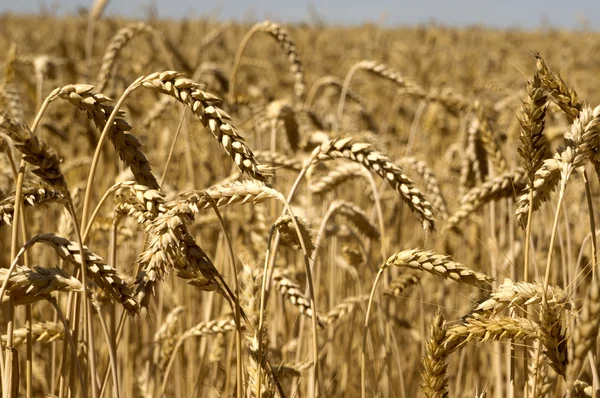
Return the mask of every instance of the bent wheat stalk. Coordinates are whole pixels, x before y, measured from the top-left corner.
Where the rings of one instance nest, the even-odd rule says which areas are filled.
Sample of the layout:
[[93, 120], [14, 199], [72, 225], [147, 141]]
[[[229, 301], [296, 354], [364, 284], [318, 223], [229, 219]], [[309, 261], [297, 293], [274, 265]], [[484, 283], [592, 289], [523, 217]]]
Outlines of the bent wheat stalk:
[[231, 74], [229, 92], [228, 98], [230, 103], [234, 103], [235, 93], [236, 76], [240, 64], [243, 52], [248, 42], [253, 35], [258, 32], [263, 32], [272, 36], [277, 42], [287, 57], [290, 64], [290, 71], [294, 77], [294, 91], [296, 96], [300, 101], [303, 97], [305, 92], [305, 79], [302, 64], [294, 41], [289, 36], [288, 32], [283, 28], [277, 24], [269, 21], [264, 21], [253, 26], [246, 34], [237, 50]]
[[[121, 29], [114, 35], [106, 49], [104, 54], [99, 72], [96, 81], [96, 85], [99, 91], [104, 91], [111, 76], [114, 73], [116, 62], [123, 48], [134, 38], [142, 33], [147, 33], [152, 34], [163, 50], [163, 54], [167, 54], [165, 46], [158, 33], [150, 26], [142, 21], [125, 27]], [[173, 66], [169, 57], [166, 57], [168, 67], [172, 68]]]
[[412, 91], [419, 92], [423, 91], [418, 85], [405, 79], [400, 73], [387, 65], [373, 60], [363, 60], [353, 64], [345, 78], [337, 110], [337, 120], [341, 121], [342, 119], [347, 92], [349, 88], [349, 84], [355, 72], [362, 69], [394, 83], [400, 88], [410, 88]]

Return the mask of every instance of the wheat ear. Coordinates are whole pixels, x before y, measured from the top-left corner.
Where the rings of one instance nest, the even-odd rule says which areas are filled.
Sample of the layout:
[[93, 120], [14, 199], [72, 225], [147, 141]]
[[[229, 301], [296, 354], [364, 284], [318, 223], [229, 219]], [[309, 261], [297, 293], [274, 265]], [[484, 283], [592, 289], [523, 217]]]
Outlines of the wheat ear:
[[101, 257], [93, 253], [84, 245], [80, 250], [80, 245], [67, 239], [49, 233], [34, 236], [22, 247], [16, 257], [17, 259], [28, 249], [37, 243], [44, 243], [52, 247], [58, 256], [63, 260], [80, 267], [82, 262], [81, 255], [81, 250], [85, 257], [85, 265], [94, 282], [103, 290], [109, 292], [113, 298], [123, 305], [128, 312], [135, 314], [138, 312], [138, 306], [132, 294], [131, 288], [118, 273], [118, 271], [105, 263]]
[[532, 321], [522, 318], [515, 318], [504, 316], [498, 316], [494, 317], [472, 317], [457, 325], [450, 326], [447, 331], [447, 336], [444, 342], [446, 349], [453, 352], [463, 345], [473, 340], [477, 340], [481, 342], [491, 341], [524, 340], [536, 340], [539, 336], [539, 325]]
[[446, 219], [448, 216], [448, 207], [437, 178], [431, 169], [425, 162], [412, 157], [404, 157], [399, 160], [398, 164], [407, 170], [411, 170], [417, 173], [422, 179], [426, 187], [425, 191], [431, 199], [431, 203], [433, 208], [439, 212], [441, 219]]
[[243, 138], [234, 126], [229, 123], [231, 117], [218, 106], [219, 98], [203, 90], [203, 86], [187, 78], [183, 78], [181, 73], [172, 71], [158, 72], [150, 75], [138, 78], [134, 84], [158, 91], [160, 93], [171, 96], [192, 110], [193, 114], [198, 117], [204, 127], [210, 131], [225, 151], [234, 161], [236, 165], [242, 173], [247, 173], [252, 177], [263, 182], [269, 177], [269, 170], [257, 163], [251, 150], [244, 142]]
[[382, 270], [391, 266], [404, 267], [428, 272], [439, 277], [474, 286], [483, 289], [489, 288], [494, 279], [482, 273], [476, 272], [453, 260], [450, 256], [438, 254], [431, 251], [424, 251], [420, 249], [410, 249], [391, 255], [381, 268]]
[[79, 292], [83, 292], [83, 286], [79, 280], [72, 276], [69, 276], [63, 269], [36, 267], [32, 270], [26, 267], [21, 266], [17, 266], [7, 280], [9, 268], [0, 268], [0, 284], [6, 284], [5, 294], [2, 298], [2, 303], [11, 299], [15, 305], [29, 304], [44, 299], [50, 299], [52, 292], [56, 291]]
[[426, 346], [426, 352], [422, 359], [421, 382], [422, 391], [427, 398], [439, 398], [448, 396], [448, 369], [447, 358], [450, 353], [444, 345], [447, 335], [447, 326], [441, 313], [437, 313], [434, 317], [431, 326], [431, 334]]
[[[65, 196], [61, 191], [40, 184], [36, 185], [23, 187], [22, 193], [23, 197], [23, 205], [31, 207], [48, 203], [57, 203], [65, 205], [67, 200]], [[15, 204], [15, 193], [12, 193], [0, 201], [0, 226], [1, 228], [4, 224], [11, 225], [13, 219], [13, 215]]]
[[[50, 343], [64, 338], [64, 327], [62, 323], [48, 322], [39, 322], [41, 323], [36, 323], [31, 326], [31, 330], [32, 340], [37, 343]], [[16, 346], [21, 344], [26, 341], [28, 331], [27, 328], [20, 328], [13, 331], [14, 338], [12, 343]], [[2, 335], [2, 342], [6, 342], [7, 338], [7, 335]]]
[[526, 188], [527, 182], [527, 177], [524, 171], [519, 169], [515, 171], [505, 173], [469, 190], [462, 198], [460, 207], [448, 218], [444, 229], [456, 228], [461, 222], [487, 203], [505, 198], [510, 198], [520, 194]]
[[353, 143], [351, 138], [334, 139], [327, 142], [316, 148], [313, 152], [311, 158], [323, 161], [345, 158], [360, 164], [379, 175], [384, 181], [388, 182], [401, 197], [422, 224], [424, 231], [434, 231], [435, 225], [431, 203], [414, 185], [412, 181], [404, 172], [401, 168], [390, 161], [388, 157], [370, 148], [370, 144], [360, 143]]
[[[134, 135], [127, 133], [133, 129], [124, 118], [124, 112], [119, 110], [109, 128], [107, 137], [114, 147], [122, 161], [128, 165], [138, 183], [157, 189], [159, 185], [151, 170], [151, 166], [141, 149], [141, 144]], [[107, 104], [111, 99], [102, 94], [94, 92], [94, 86], [81, 84], [58, 87], [52, 92], [46, 101], [51, 101], [57, 98], [61, 98], [82, 110], [98, 129], [104, 130], [115, 107]]]
[[149, 25], [143, 22], [139, 22], [125, 27], [119, 30], [112, 38], [104, 53], [99, 72], [96, 81], [96, 85], [99, 91], [103, 91], [106, 87], [110, 77], [114, 72], [117, 59], [124, 47], [135, 37], [143, 33], [153, 33], [154, 31]]
[[66, 181], [61, 171], [59, 158], [55, 151], [51, 148], [42, 140], [32, 133], [28, 126], [22, 121], [16, 120], [5, 114], [0, 114], [0, 133], [4, 133], [14, 142], [15, 146], [23, 155], [23, 159], [30, 164], [34, 166], [33, 173], [42, 178], [45, 182], [58, 189], [64, 194], [68, 195], [68, 191]]

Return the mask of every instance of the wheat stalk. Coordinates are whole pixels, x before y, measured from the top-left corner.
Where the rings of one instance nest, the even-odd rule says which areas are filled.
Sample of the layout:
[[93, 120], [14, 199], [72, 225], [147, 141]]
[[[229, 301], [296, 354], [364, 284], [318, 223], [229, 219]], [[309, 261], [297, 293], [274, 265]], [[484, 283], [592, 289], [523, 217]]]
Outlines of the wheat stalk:
[[497, 173], [501, 174], [507, 171], [508, 168], [506, 159], [500, 148], [500, 144], [497, 137], [493, 132], [485, 114], [483, 106], [478, 102], [476, 102], [474, 107], [475, 111], [474, 115], [478, 122], [479, 137], [480, 137], [483, 147], [487, 153], [491, 160]]
[[597, 331], [600, 326], [600, 289], [596, 280], [592, 280], [577, 319], [577, 323], [573, 331], [571, 338], [573, 349], [567, 367], [567, 382], [572, 384], [576, 380], [581, 369], [587, 359], [588, 351], [595, 352]]
[[527, 224], [527, 218], [530, 205], [534, 212], [545, 202], [549, 199], [550, 193], [554, 191], [561, 178], [560, 162], [557, 158], [545, 159], [540, 168], [535, 172], [533, 186], [529, 185], [517, 201], [517, 209], [515, 213], [519, 224], [524, 228]]
[[359, 207], [351, 202], [341, 200], [337, 200], [332, 202], [329, 209], [330, 216], [341, 216], [344, 220], [357, 229], [359, 233], [370, 239], [378, 239], [380, 236], [378, 227], [372, 223], [366, 213]]
[[283, 195], [276, 190], [256, 181], [246, 180], [244, 181], [237, 181], [223, 185], [213, 187], [203, 191], [194, 191], [181, 194], [179, 199], [166, 204], [166, 208], [181, 209], [185, 207], [189, 207], [189, 211], [182, 211], [186, 213], [193, 212], [198, 212], [198, 208], [208, 208], [211, 200], [219, 207], [237, 204], [244, 204], [249, 203], [255, 205], [270, 199], [284, 200]]
[[170, 357], [173, 353], [177, 340], [179, 329], [177, 323], [184, 310], [184, 306], [177, 306], [170, 311], [164, 319], [163, 322], [154, 334], [153, 339], [153, 343], [159, 347], [154, 350], [159, 355], [155, 355], [154, 362], [163, 373]]
[[[300, 313], [308, 317], [312, 317], [312, 312], [309, 299], [305, 297], [298, 283], [285, 276], [284, 274], [276, 269], [273, 275], [273, 279], [272, 279], [281, 295], [286, 298], [296, 307], [297, 307]], [[324, 328], [327, 322], [327, 318], [323, 318], [320, 314], [317, 314], [317, 322], [319, 327]]]
[[534, 53], [536, 60], [536, 74], [540, 80], [544, 88], [549, 92], [552, 99], [563, 111], [571, 123], [577, 117], [582, 106], [578, 99], [578, 96], [575, 90], [571, 87], [558, 75], [554, 74], [547, 66], [545, 62], [539, 53]]
[[18, 55], [18, 51], [16, 43], [12, 42], [9, 49], [8, 48], [6, 63], [4, 70], [4, 77], [2, 86], [0, 86], [0, 103], [11, 118], [20, 121], [24, 120], [24, 111], [23, 102], [15, 84], [16, 76], [17, 63], [19, 59]]
[[523, 167], [529, 180], [533, 181], [535, 173], [540, 167], [548, 149], [548, 145], [546, 137], [544, 133], [546, 115], [548, 108], [547, 102], [548, 100], [541, 85], [540, 77], [536, 74], [527, 84], [528, 97], [522, 102], [523, 116], [519, 120], [521, 128], [519, 153], [522, 159]]
[[425, 92], [417, 84], [406, 80], [401, 74], [386, 64], [373, 60], [362, 60], [355, 63], [350, 69], [343, 84], [343, 87], [338, 106], [337, 115], [337, 120], [341, 120], [343, 115], [345, 100], [350, 81], [354, 73], [358, 70], [364, 70], [372, 74], [392, 82], [400, 88], [403, 89], [408, 88], [414, 92]]
[[182, 334], [182, 338], [199, 337], [203, 337], [207, 336], [214, 335], [224, 334], [235, 330], [235, 321], [231, 318], [222, 318], [218, 319], [214, 319], [209, 321], [199, 323], [193, 327], [187, 330]]

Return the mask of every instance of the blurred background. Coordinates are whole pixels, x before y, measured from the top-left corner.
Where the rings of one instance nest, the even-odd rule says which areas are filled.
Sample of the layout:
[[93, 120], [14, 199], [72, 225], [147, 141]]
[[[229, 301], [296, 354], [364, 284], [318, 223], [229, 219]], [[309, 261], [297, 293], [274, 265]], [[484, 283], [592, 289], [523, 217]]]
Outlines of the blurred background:
[[[288, 23], [293, 22], [317, 24], [357, 24], [373, 22], [390, 26], [423, 24], [435, 22], [447, 26], [483, 25], [499, 28], [519, 28], [528, 29], [554, 27], [572, 29], [599, 29], [600, 19], [589, 17], [600, 13], [600, 2], [593, 0], [582, 0], [568, 3], [560, 0], [537, 0], [523, 1], [517, 0], [495, 1], [463, 0], [446, 1], [434, 0], [409, 1], [383, 0], [328, 0], [320, 2], [303, 0], [295, 1], [261, 0], [250, 1], [240, 0], [224, 0], [216, 2], [179, 0], [131, 0], [110, 3], [106, 11], [107, 16], [121, 15], [131, 18], [142, 18], [153, 15], [163, 18], [189, 18], [210, 16], [218, 19], [251, 22], [267, 19]], [[23, 0], [19, 1], [1, 0], [0, 13], [26, 13], [75, 14], [83, 11], [91, 5], [92, 1], [76, 0], [45, 1], [41, 0]]]
[[[72, 319], [81, 350], [71, 357], [58, 309], [68, 315], [75, 300], [57, 291], [57, 306], [36, 301], [29, 311], [0, 309], [0, 354], [3, 340], [8, 348], [0, 385], [13, 396], [79, 396], [80, 384], [103, 377], [105, 389], [121, 391], [121, 397], [228, 397], [240, 385], [258, 397], [257, 368], [257, 340], [279, 377], [286, 396], [309, 397], [322, 380], [322, 397], [376, 396], [381, 398], [431, 396], [480, 397], [500, 398], [525, 396], [563, 398], [567, 388], [600, 386], [597, 336], [600, 323], [600, 294], [593, 273], [595, 257], [589, 214], [600, 208], [600, 148], [587, 185], [574, 174], [563, 200], [549, 193], [560, 181], [560, 168], [551, 160], [538, 193], [547, 202], [533, 213], [530, 234], [516, 225], [527, 209], [529, 174], [522, 172], [523, 158], [550, 159], [570, 136], [574, 117], [589, 118], [588, 106], [600, 105], [600, 0], [563, 1], [549, 0], [321, 0], [186, 1], [180, 0], [0, 0], [0, 133], [8, 132], [29, 161], [61, 167], [70, 195], [55, 189], [56, 174], [24, 173], [25, 210], [23, 238], [16, 222], [15, 163], [8, 144], [0, 148], [0, 243], [0, 284], [9, 278], [2, 270], [30, 235], [51, 233], [76, 241], [71, 215], [61, 204], [71, 197], [78, 216], [119, 180], [163, 188], [159, 194], [139, 185], [106, 201], [90, 226], [88, 248], [111, 263], [97, 267], [107, 278], [92, 285], [101, 307], [88, 323]], [[234, 203], [247, 194], [227, 182], [246, 179], [250, 159], [275, 171], [269, 186], [286, 195], [316, 147], [325, 160], [307, 172], [292, 204], [307, 242], [314, 241], [316, 313], [310, 310], [304, 258], [277, 201], [243, 205]], [[271, 296], [264, 319], [269, 330], [249, 327], [235, 354], [232, 313], [227, 301], [206, 289], [205, 264], [197, 260], [202, 249], [230, 287], [240, 278], [240, 302], [252, 325], [257, 325], [265, 259], [274, 260]], [[102, 153], [90, 200], [84, 198], [93, 156], [115, 102], [142, 75], [148, 83], [125, 99]], [[51, 294], [40, 281], [14, 283], [9, 293], [37, 300]], [[227, 227], [212, 213], [193, 209], [207, 187], [223, 210]], [[31, 248], [31, 265], [56, 268], [56, 253], [38, 245]], [[540, 304], [546, 263], [555, 297], [550, 311]], [[443, 342], [431, 327], [465, 340], [447, 352], [436, 353]], [[478, 335], [463, 327], [469, 319], [483, 320], [495, 334]], [[369, 330], [365, 330], [367, 299], [377, 275], [383, 275], [374, 297]], [[45, 145], [37, 145], [22, 125], [34, 119]], [[512, 328], [508, 310], [518, 308], [520, 338], [503, 332]], [[281, 248], [270, 250], [272, 225], [282, 229]], [[311, 312], [327, 323], [312, 341]], [[385, 260], [395, 253], [423, 258], [410, 264]], [[453, 259], [410, 250], [417, 247], [447, 255], [469, 268], [459, 273]], [[434, 209], [438, 233], [425, 233], [432, 222], [429, 202]], [[588, 125], [598, 133], [600, 106]], [[151, 74], [157, 71], [179, 71], [194, 81], [179, 80], [176, 73]], [[238, 272], [229, 266], [231, 253], [240, 258]], [[30, 321], [36, 334], [27, 342], [25, 325]], [[525, 265], [528, 242], [532, 242], [531, 267]], [[479, 304], [499, 301], [497, 308], [483, 311]], [[252, 196], [263, 188], [244, 182]], [[17, 277], [26, 282], [30, 271], [20, 268]], [[74, 250], [79, 244], [60, 245], [54, 250]], [[499, 285], [479, 285], [493, 275]], [[317, 357], [320, 377], [310, 375]], [[430, 269], [435, 262], [434, 276], [411, 268]], [[75, 376], [79, 355], [83, 377]], [[124, 311], [140, 311], [142, 316], [128, 317]], [[393, 183], [383, 190], [379, 177]], [[535, 144], [522, 143], [535, 132]], [[108, 324], [108, 339], [99, 331]], [[151, 278], [169, 273], [163, 282]], [[95, 334], [84, 342], [87, 328]], [[366, 345], [364, 372], [360, 365]], [[441, 280], [450, 276], [461, 284]]]

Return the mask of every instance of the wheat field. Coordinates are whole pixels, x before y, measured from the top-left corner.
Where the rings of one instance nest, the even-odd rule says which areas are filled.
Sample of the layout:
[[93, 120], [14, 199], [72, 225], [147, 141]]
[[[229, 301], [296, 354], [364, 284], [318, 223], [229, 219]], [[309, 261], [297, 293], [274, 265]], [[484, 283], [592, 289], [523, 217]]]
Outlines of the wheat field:
[[600, 95], [598, 88], [600, 34], [590, 31], [451, 28], [433, 24], [409, 28], [290, 25], [267, 21], [251, 24], [217, 22], [210, 19], [170, 21], [150, 17], [145, 22], [103, 16], [104, 0], [75, 17], [0, 15], [0, 313], [2, 397], [18, 397], [596, 397], [600, 385], [597, 341], [600, 319], [595, 209], [600, 208]]

